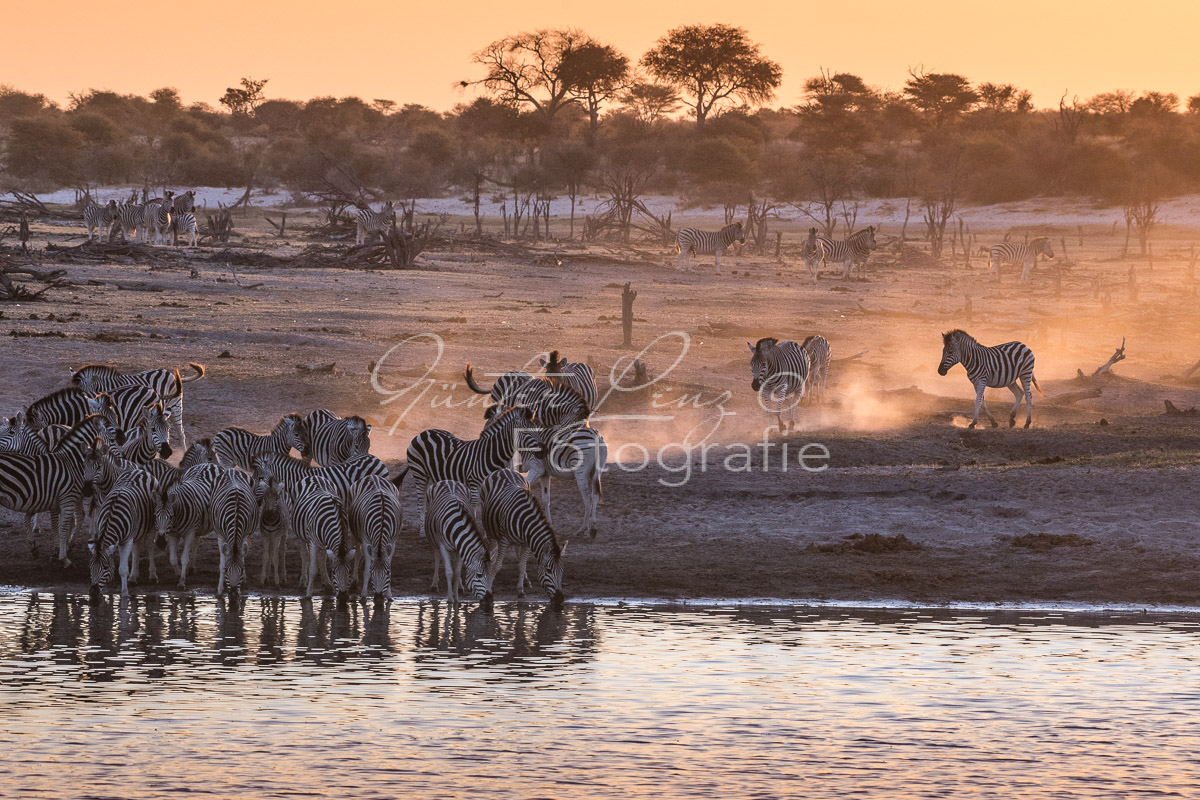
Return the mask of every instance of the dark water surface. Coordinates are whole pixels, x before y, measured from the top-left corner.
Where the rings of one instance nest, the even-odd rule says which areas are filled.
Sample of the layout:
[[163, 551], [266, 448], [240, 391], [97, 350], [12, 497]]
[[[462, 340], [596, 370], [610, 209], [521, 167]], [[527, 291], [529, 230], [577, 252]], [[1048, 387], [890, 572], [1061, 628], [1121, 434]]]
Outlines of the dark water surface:
[[275, 598], [248, 598], [238, 614], [209, 597], [139, 597], [90, 609], [85, 595], [9, 592], [0, 596], [0, 797], [152, 798], [186, 790], [217, 798], [302, 797], [642, 798], [707, 797], [1116, 797], [1200, 794], [1200, 617], [1009, 612], [876, 611], [808, 608], [681, 608], [570, 604], [560, 613], [541, 605], [497, 605], [491, 616], [470, 605], [453, 611], [440, 601], [399, 601], [384, 610]]

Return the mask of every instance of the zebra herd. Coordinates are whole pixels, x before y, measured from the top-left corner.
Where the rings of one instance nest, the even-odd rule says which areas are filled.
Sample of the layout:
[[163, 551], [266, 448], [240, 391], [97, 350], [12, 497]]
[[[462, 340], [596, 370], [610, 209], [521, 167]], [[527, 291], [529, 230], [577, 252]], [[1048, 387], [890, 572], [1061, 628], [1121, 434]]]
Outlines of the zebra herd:
[[188, 190], [179, 194], [165, 190], [163, 198], [153, 198], [144, 203], [137, 203], [135, 199], [121, 203], [114, 199], [103, 206], [91, 201], [84, 209], [83, 215], [89, 241], [110, 241], [119, 229], [126, 240], [165, 245], [170, 233], [176, 242], [181, 234], [189, 246], [195, 247], [198, 243], [198, 229], [195, 213], [195, 190]]

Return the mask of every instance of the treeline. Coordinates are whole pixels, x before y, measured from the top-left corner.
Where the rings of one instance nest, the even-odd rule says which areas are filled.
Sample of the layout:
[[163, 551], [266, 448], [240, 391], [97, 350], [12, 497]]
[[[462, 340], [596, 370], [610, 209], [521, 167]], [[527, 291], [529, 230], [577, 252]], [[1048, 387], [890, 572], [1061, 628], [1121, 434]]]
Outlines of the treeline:
[[914, 197], [928, 224], [971, 201], [998, 202], [1044, 195], [1081, 195], [1128, 206], [1200, 189], [1200, 95], [1183, 102], [1174, 94], [1113, 91], [1090, 98], [1063, 97], [1056, 108], [1035, 109], [1028, 92], [1009, 84], [975, 83], [957, 74], [911, 71], [901, 89], [870, 88], [856, 75], [823, 71], [805, 81], [801, 103], [770, 108], [783, 73], [738, 27], [715, 25], [672, 29], [637, 61], [577, 30], [544, 30], [503, 37], [474, 53], [471, 81], [481, 96], [446, 113], [390, 100], [322, 97], [304, 101], [267, 98], [268, 81], [245, 78], [212, 105], [182, 103], [177, 90], [163, 87], [145, 97], [95, 90], [72, 96], [66, 107], [12, 87], [0, 87], [0, 127], [5, 188], [34, 189], [124, 184], [282, 188], [324, 196], [404, 199], [460, 192], [484, 208], [503, 197], [514, 215], [535, 219], [550, 196], [598, 193], [607, 200], [607, 225], [626, 234], [649, 214], [637, 199], [647, 193], [676, 193], [687, 201], [765, 219], [785, 205], [801, 207], [826, 228], [834, 227], [846, 204], [865, 197]]

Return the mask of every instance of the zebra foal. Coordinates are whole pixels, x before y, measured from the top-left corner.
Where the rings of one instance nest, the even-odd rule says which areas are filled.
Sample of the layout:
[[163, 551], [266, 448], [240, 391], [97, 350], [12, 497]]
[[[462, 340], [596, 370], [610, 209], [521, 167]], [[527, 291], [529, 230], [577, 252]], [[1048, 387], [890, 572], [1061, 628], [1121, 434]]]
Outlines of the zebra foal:
[[808, 354], [810, 365], [810, 372], [809, 383], [812, 399], [824, 402], [826, 391], [829, 365], [831, 360], [831, 347], [827, 339], [819, 335], [810, 335], [801, 344], [801, 348]]
[[745, 244], [743, 225], [740, 221], [725, 226], [718, 231], [706, 231], [694, 228], [685, 228], [679, 231], [676, 241], [677, 257], [677, 269], [682, 269], [686, 258], [688, 269], [691, 269], [691, 255], [714, 253], [715, 259], [715, 271], [719, 273], [722, 254], [735, 243]]
[[1031, 424], [1032, 402], [1031, 384], [1042, 394], [1034, 374], [1035, 357], [1029, 347], [1018, 341], [988, 347], [980, 344], [964, 331], [956, 329], [943, 334], [943, 353], [938, 368], [939, 375], [945, 376], [950, 368], [959, 363], [963, 365], [976, 392], [975, 412], [969, 428], [976, 428], [981, 407], [995, 428], [999, 425], [985, 405], [984, 394], [986, 388], [1008, 388], [1014, 394], [1014, 405], [1010, 413], [1009, 426], [1014, 427], [1023, 394], [1026, 404], [1027, 416], [1024, 427], [1028, 428]]

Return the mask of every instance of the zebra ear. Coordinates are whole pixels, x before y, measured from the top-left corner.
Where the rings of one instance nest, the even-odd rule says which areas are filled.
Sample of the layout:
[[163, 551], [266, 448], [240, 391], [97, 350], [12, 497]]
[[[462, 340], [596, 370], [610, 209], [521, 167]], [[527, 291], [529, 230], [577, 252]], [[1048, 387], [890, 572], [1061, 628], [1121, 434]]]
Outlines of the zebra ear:
[[562, 540], [560, 547], [560, 557], [565, 553], [569, 540]]
[[88, 541], [87, 545], [89, 553], [95, 555], [95, 546], [94, 542]]
[[747, 341], [747, 346], [750, 351], [752, 352], [756, 352], [754, 345], [753, 345], [748, 342]]
[[327, 548], [326, 553], [328, 558], [333, 558], [334, 556], [334, 551], [331, 549]]

